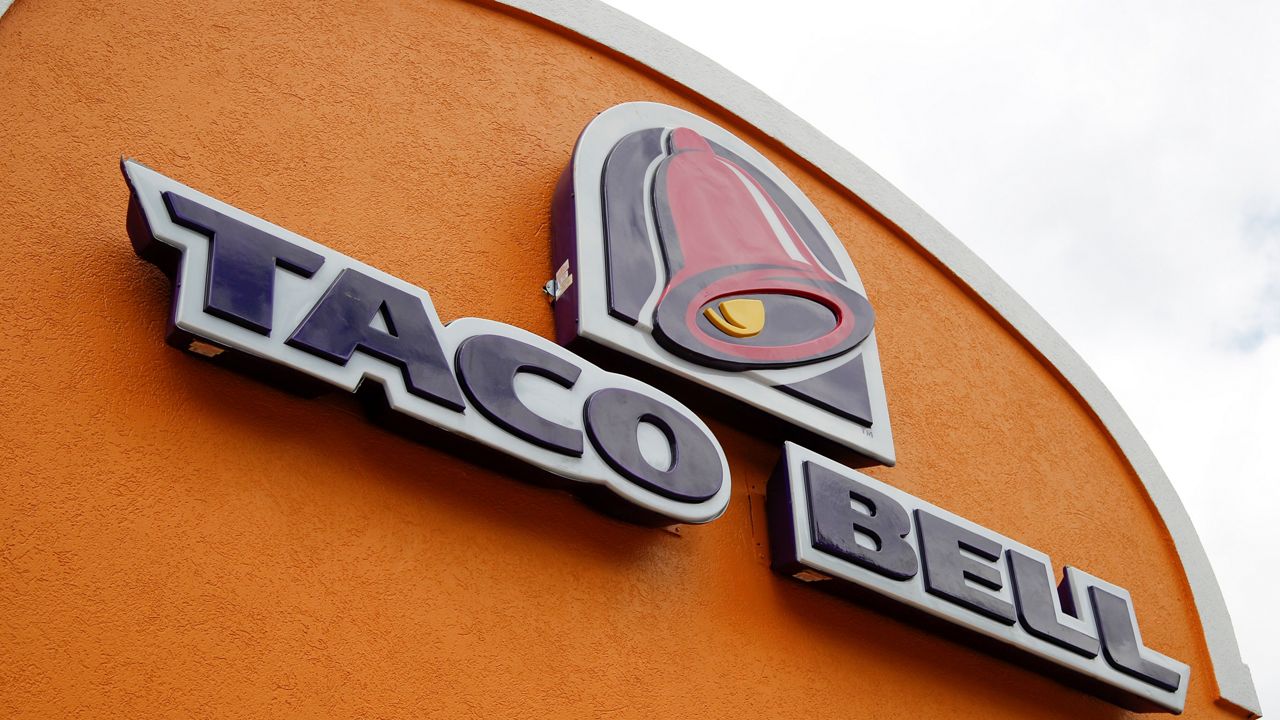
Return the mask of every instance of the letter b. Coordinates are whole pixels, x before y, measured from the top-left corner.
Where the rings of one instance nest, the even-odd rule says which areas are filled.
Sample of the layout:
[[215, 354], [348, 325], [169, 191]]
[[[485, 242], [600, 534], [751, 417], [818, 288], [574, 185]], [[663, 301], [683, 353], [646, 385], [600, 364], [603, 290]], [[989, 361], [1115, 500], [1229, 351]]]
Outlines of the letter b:
[[[916, 576], [918, 569], [918, 560], [914, 551], [904, 538], [911, 532], [910, 518], [902, 506], [884, 494], [852, 479], [812, 462], [804, 462], [804, 469], [813, 537], [812, 543], [815, 548], [895, 580], [906, 580]], [[858, 533], [867, 537], [873, 546], [858, 542]], [[855, 508], [855, 501], [862, 507]]]

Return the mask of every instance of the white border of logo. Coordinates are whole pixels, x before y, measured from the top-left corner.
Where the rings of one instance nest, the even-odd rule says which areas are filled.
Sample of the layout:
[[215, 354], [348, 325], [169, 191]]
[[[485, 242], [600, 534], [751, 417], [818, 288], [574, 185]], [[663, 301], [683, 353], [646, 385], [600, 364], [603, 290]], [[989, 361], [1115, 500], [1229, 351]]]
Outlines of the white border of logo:
[[[609, 315], [606, 282], [605, 233], [601, 190], [604, 162], [618, 141], [631, 132], [657, 127], [687, 127], [742, 157], [782, 188], [815, 226], [834, 254], [847, 284], [865, 296], [865, 288], [845, 248], [824, 218], [803, 192], [765, 157], [727, 130], [687, 111], [653, 102], [631, 102], [609, 108], [588, 124], [579, 138], [572, 160], [574, 250], [566, 253], [566, 244], [556, 239], [555, 268], [567, 261], [573, 279], [565, 294], [576, 293], [576, 333], [558, 327], [574, 321], [557, 307], [557, 330], [562, 342], [581, 338], [644, 361], [747, 404], [817, 436], [852, 449], [888, 466], [896, 463], [892, 432], [875, 331], [853, 351], [824, 362], [791, 368], [734, 372], [710, 368], [679, 358], [658, 345], [653, 336], [652, 316], [662, 284], [661, 276], [641, 314], [640, 323], [634, 326]], [[873, 422], [869, 429], [773, 387], [803, 381], [839, 366], [860, 354], [863, 358]], [[656, 268], [664, 267], [654, 247]]]

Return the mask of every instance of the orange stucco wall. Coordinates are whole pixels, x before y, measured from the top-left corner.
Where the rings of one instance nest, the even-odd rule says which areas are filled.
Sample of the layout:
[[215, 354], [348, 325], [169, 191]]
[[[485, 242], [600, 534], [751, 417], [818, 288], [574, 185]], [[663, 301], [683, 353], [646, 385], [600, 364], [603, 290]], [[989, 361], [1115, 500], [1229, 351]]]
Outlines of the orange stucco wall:
[[1173, 546], [1136, 477], [1088, 410], [995, 316], [846, 193], [733, 117], [623, 60], [527, 19], [463, 2], [316, 3], [160, 0], [107, 4], [64, 0], [20, 0], [0, 21], [0, 460], [0, 716], [634, 717], [1121, 718], [1126, 712], [1020, 668], [770, 573], [760, 503], [780, 446], [712, 418], [733, 470], [734, 495], [727, 515], [712, 524], [669, 532], [624, 525], [559, 494], [477, 468], [439, 448], [416, 445], [367, 423], [349, 397], [302, 400], [175, 351], [162, 343], [170, 289], [160, 273], [134, 256], [123, 228], [127, 193], [116, 163], [126, 153], [181, 181], [428, 289], [443, 320], [475, 314], [552, 336], [552, 315], [539, 287], [549, 275], [549, 200], [578, 132], [598, 110], [641, 98], [682, 106], [724, 125], [761, 149], [807, 192], [849, 248], [874, 301], [900, 465], [870, 474], [1132, 590], [1147, 644], [1193, 666], [1186, 716], [1222, 717], [1199, 621]]

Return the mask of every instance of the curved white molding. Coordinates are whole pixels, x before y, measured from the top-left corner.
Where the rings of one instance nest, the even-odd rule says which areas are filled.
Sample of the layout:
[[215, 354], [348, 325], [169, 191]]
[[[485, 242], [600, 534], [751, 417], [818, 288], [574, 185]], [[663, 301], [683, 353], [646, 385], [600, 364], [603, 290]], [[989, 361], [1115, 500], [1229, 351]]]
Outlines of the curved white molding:
[[653, 28], [597, 0], [493, 0], [499, 4], [545, 20], [628, 57], [691, 90], [772, 137], [840, 183], [901, 230], [976, 293], [1068, 382], [1099, 418], [1138, 475], [1172, 537], [1190, 583], [1203, 626], [1221, 698], [1257, 716], [1262, 713], [1248, 666], [1242, 661], [1230, 616], [1206, 552], [1180, 499], [1152, 451], [1123, 409], [1091, 368], [1039, 314], [970, 249], [891, 184], [821, 132], [752, 85], [706, 57]]

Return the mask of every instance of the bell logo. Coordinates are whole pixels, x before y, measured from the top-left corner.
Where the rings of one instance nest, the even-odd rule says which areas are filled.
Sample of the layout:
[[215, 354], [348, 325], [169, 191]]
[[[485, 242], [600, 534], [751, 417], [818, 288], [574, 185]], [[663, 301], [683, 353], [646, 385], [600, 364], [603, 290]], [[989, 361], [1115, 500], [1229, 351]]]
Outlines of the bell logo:
[[553, 252], [557, 276], [548, 287], [554, 295], [558, 340], [579, 352], [629, 355], [744, 404], [801, 431], [799, 439], [823, 438], [885, 464], [894, 463], [893, 443], [874, 333], [874, 311], [846, 250], [816, 208], [777, 167], [728, 131], [678, 108], [651, 103], [627, 103], [603, 112], [584, 129], [552, 202]]

